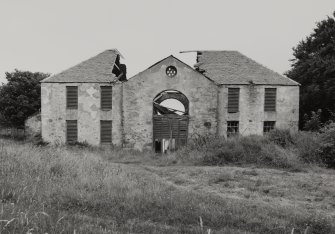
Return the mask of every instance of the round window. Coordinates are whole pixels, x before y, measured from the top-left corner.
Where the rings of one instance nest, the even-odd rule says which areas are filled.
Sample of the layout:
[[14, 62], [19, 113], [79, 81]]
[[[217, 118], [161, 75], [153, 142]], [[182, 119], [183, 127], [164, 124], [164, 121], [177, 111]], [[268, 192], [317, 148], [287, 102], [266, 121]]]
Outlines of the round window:
[[168, 66], [166, 69], [166, 73], [168, 77], [173, 77], [177, 74], [177, 70], [176, 67], [172, 66]]

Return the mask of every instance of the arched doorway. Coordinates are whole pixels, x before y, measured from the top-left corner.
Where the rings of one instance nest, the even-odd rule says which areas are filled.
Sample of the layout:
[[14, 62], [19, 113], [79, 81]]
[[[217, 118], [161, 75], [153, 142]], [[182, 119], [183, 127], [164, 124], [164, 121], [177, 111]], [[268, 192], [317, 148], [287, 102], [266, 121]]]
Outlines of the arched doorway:
[[178, 91], [174, 90], [165, 90], [157, 95], [153, 100], [153, 147], [156, 153], [164, 153], [168, 152], [173, 151], [187, 144], [188, 129], [189, 115], [189, 101], [185, 95]]

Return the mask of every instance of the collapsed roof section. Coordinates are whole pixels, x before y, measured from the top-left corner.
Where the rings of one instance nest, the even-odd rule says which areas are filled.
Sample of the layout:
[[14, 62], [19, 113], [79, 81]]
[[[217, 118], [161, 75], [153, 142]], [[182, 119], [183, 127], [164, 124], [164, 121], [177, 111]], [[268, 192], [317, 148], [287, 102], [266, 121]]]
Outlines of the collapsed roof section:
[[116, 49], [110, 49], [112, 50], [107, 50], [87, 60], [82, 62], [77, 65], [70, 68], [60, 73], [45, 79], [40, 82], [44, 83], [110, 83], [118, 81], [126, 81], [126, 65], [120, 63], [120, 57], [123, 58], [120, 52]]
[[270, 85], [280, 85], [295, 86], [300, 84], [284, 76], [279, 74], [264, 66], [260, 64], [248, 57], [237, 51], [205, 51], [185, 51], [180, 53], [191, 52], [197, 52], [197, 62], [194, 66], [196, 70], [202, 73], [213, 80], [218, 84], [234, 84], [238, 85], [243, 84]]

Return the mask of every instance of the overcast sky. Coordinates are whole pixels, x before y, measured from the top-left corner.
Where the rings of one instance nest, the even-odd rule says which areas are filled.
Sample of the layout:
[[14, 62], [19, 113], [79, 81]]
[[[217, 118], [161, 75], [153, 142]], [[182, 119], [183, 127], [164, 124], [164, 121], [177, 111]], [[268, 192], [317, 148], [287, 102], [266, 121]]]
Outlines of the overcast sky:
[[312, 32], [316, 22], [324, 19], [335, 10], [335, 0], [280, 0], [276, 1], [262, 0], [227, 1], [223, 0], [123, 0], [7, 0], [0, 0], [0, 83], [5, 81], [5, 71], [11, 72], [15, 69], [46, 72], [54, 74], [64, 70], [107, 49], [116, 48], [124, 55], [128, 70], [128, 77], [140, 72], [159, 60], [171, 54], [193, 66], [195, 59], [195, 54], [179, 54], [180, 50], [237, 50], [279, 73], [283, 73], [291, 67], [289, 61], [292, 57], [292, 47]]

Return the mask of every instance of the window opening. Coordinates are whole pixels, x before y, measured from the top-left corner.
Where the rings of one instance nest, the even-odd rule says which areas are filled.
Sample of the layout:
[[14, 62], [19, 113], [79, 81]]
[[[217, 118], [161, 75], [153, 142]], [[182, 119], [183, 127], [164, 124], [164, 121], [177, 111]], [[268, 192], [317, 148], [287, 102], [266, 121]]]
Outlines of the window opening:
[[112, 86], [101, 86], [101, 109], [104, 110], [111, 110], [112, 108]]
[[239, 134], [239, 122], [237, 121], [228, 121], [227, 124], [227, 137], [235, 136]]
[[101, 143], [112, 143], [112, 121], [108, 120], [101, 120], [100, 123], [101, 128], [100, 131]]
[[77, 142], [78, 138], [77, 120], [67, 120], [66, 123], [66, 139], [67, 143], [73, 143]]
[[276, 88], [265, 88], [265, 92], [264, 107], [264, 111], [270, 111], [268, 112], [275, 111], [276, 111]]
[[239, 95], [240, 89], [238, 88], [228, 88], [228, 113], [237, 113], [239, 110]]
[[66, 86], [66, 105], [67, 109], [78, 109], [78, 87], [76, 86]]
[[264, 133], [269, 132], [275, 128], [275, 121], [264, 121], [263, 130]]

